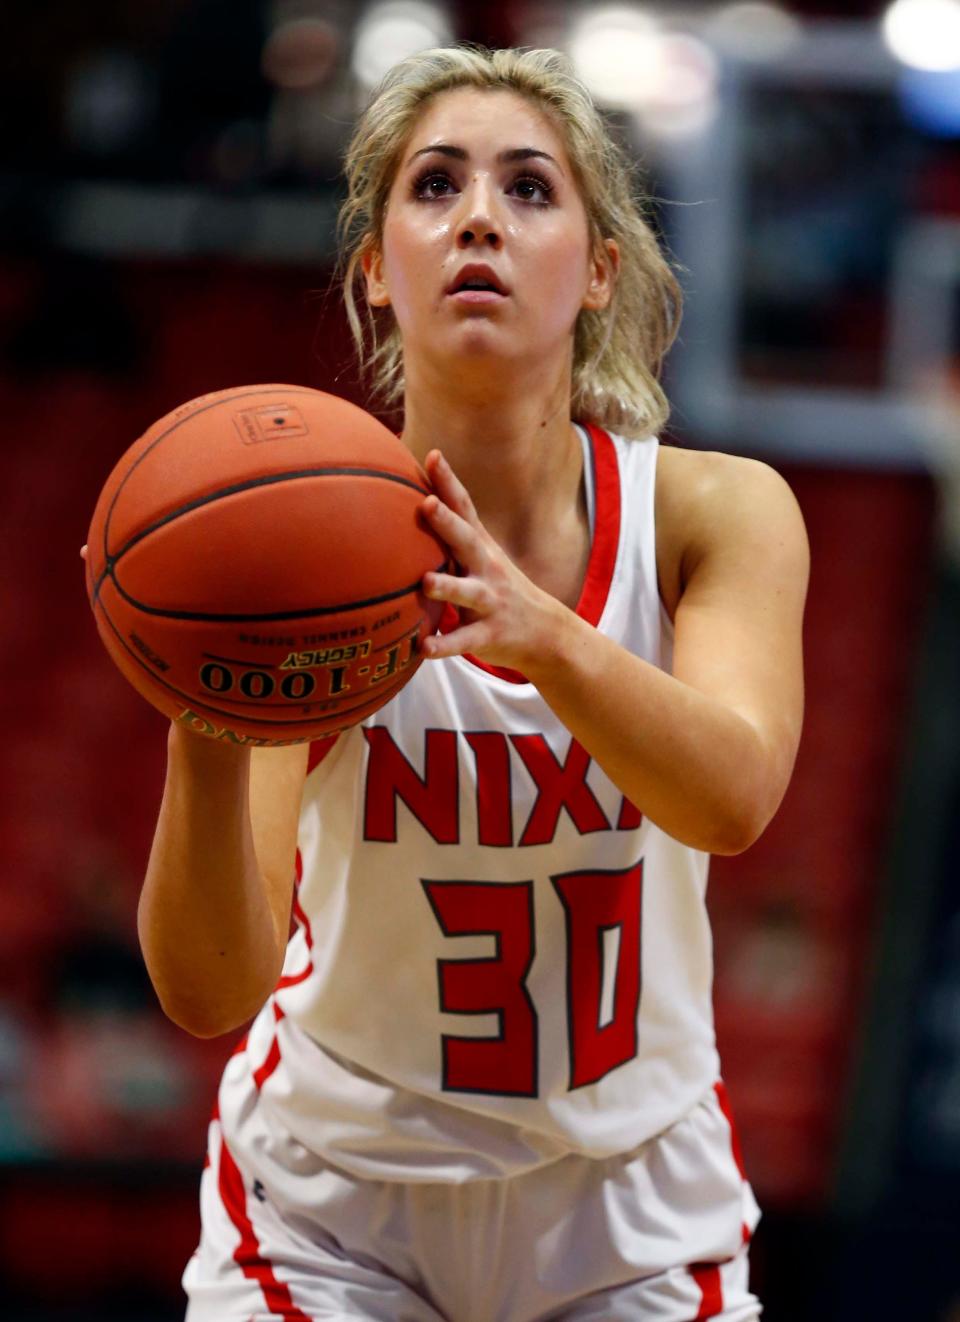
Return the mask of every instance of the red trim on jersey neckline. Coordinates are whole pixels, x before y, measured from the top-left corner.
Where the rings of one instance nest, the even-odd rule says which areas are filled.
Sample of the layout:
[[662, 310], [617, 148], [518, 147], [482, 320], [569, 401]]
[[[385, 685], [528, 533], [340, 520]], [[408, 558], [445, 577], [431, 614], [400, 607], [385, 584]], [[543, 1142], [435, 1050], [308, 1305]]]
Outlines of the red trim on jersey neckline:
[[[618, 459], [615, 445], [607, 432], [588, 422], [585, 426], [590, 441], [589, 450], [593, 469], [595, 501], [595, 516], [591, 551], [581, 592], [575, 610], [579, 616], [595, 627], [599, 622], [608, 598], [619, 547], [621, 520], [621, 496]], [[489, 664], [470, 654], [465, 654], [464, 659], [486, 672], [513, 683], [524, 684], [529, 682], [522, 672]]]
[[268, 1311], [287, 1322], [311, 1322], [310, 1318], [294, 1303], [288, 1286], [277, 1278], [271, 1264], [262, 1254], [261, 1247], [247, 1210], [247, 1199], [242, 1175], [221, 1134], [218, 1181], [218, 1189], [222, 1203], [241, 1239], [232, 1255], [245, 1277], [259, 1283]]

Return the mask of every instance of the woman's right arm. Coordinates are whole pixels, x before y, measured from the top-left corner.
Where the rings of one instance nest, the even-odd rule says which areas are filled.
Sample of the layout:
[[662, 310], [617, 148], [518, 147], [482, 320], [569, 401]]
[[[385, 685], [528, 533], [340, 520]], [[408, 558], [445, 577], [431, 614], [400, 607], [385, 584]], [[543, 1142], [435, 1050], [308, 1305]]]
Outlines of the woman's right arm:
[[166, 783], [138, 912], [138, 932], [147, 969], [165, 1014], [180, 1026], [198, 1037], [213, 1037], [239, 1027], [259, 1010], [280, 976], [289, 930], [300, 800], [307, 766], [308, 744], [253, 750], [199, 736], [173, 724], [170, 729]]

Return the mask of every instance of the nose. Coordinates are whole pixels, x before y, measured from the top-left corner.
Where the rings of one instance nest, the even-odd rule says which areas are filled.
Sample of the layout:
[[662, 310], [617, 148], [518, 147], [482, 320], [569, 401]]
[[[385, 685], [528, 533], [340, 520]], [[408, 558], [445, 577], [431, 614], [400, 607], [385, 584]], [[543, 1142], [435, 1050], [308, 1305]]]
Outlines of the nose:
[[479, 243], [497, 249], [503, 243], [503, 227], [498, 214], [492, 182], [486, 179], [475, 177], [463, 192], [461, 212], [456, 229], [456, 240], [458, 248], [469, 248]]

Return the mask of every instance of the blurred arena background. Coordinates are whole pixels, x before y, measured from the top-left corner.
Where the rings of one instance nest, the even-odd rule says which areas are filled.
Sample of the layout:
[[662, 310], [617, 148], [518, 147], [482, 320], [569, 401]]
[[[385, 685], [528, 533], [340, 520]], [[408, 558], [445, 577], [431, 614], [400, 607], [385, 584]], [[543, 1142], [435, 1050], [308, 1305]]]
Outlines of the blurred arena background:
[[238, 383], [291, 380], [363, 399], [331, 278], [339, 155], [366, 89], [402, 54], [449, 40], [565, 47], [648, 171], [666, 241], [683, 268], [689, 310], [667, 374], [676, 442], [763, 456], [788, 476], [805, 510], [814, 556], [807, 629], [808, 717], [795, 778], [779, 816], [757, 847], [712, 869], [718, 1033], [749, 1172], [765, 1209], [753, 1266], [770, 1322], [959, 1322], [960, 1310], [960, 397], [960, 0], [762, 3], [569, 6], [552, 0], [348, 4], [345, 0], [43, 0], [15, 3], [4, 6], [0, 168], [0, 401], [4, 743], [0, 803], [0, 1313], [13, 1321], [170, 1322], [183, 1314], [178, 1275], [197, 1237], [196, 1187], [216, 1080], [231, 1041], [196, 1042], [167, 1023], [157, 1008], [137, 951], [134, 910], [162, 781], [165, 724], [119, 678], [99, 645], [86, 603], [78, 552], [98, 490], [117, 456], [154, 418], [190, 396]]

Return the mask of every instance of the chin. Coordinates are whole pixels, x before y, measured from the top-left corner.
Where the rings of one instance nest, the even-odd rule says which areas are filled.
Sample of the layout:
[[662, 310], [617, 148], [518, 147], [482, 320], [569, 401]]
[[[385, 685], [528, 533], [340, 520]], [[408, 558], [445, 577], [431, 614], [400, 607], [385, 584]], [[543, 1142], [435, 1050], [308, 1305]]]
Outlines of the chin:
[[492, 361], [507, 361], [516, 356], [519, 347], [503, 334], [502, 329], [488, 321], [477, 318], [462, 322], [449, 333], [439, 347], [445, 355], [475, 359], [488, 358]]

